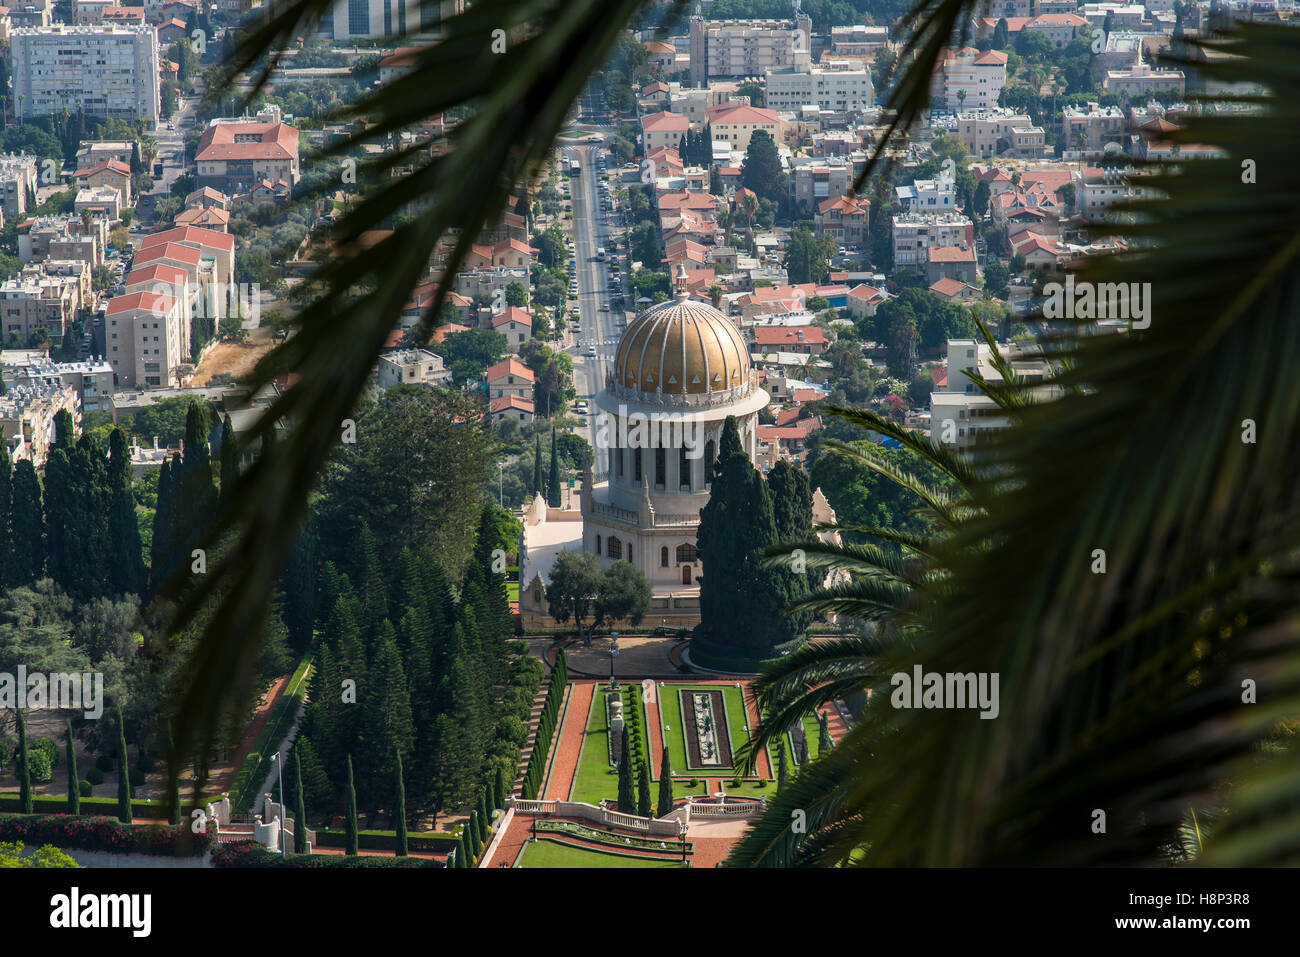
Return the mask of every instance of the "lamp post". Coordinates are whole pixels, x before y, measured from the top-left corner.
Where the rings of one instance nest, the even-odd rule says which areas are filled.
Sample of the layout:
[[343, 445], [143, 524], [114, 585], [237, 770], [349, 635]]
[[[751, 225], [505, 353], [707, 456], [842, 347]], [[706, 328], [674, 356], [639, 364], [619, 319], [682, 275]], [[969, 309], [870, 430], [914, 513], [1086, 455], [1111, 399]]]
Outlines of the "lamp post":
[[682, 859], [683, 866], [686, 864], [687, 852], [686, 838], [688, 827], [684, 820], [679, 820], [679, 835], [681, 843]]
[[283, 763], [279, 750], [271, 758], [276, 763], [279, 786], [280, 798], [279, 806], [280, 838], [282, 857], [287, 855], [285, 801], [286, 796], [283, 788], [282, 773]]

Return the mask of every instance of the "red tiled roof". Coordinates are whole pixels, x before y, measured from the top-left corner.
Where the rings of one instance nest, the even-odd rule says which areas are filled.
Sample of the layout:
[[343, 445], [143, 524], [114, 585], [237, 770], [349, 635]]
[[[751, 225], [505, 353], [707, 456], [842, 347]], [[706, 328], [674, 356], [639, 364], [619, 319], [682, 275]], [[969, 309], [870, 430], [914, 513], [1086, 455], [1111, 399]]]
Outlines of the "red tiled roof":
[[519, 307], [509, 307], [502, 313], [493, 317], [492, 324], [494, 328], [498, 326], [512, 321], [520, 323], [531, 327], [532, 323], [531, 314]]
[[521, 378], [530, 383], [534, 381], [535, 377], [531, 369], [516, 359], [509, 358], [487, 369], [485, 373], [486, 381], [491, 382], [499, 378], [510, 375]]
[[177, 243], [164, 243], [156, 245], [144, 246], [136, 253], [134, 263], [137, 267], [141, 264], [158, 259], [170, 259], [197, 266], [201, 259], [200, 251], [190, 246], [183, 246]]
[[147, 291], [141, 291], [124, 295], [111, 299], [107, 306], [106, 315], [111, 316], [133, 311], [146, 310], [160, 314], [164, 314], [174, 306], [175, 300], [172, 296], [161, 295]]
[[825, 344], [825, 336], [823, 330], [816, 326], [760, 326], [755, 328], [756, 343], [761, 346], [769, 346], [778, 347], [786, 345], [813, 344]]
[[180, 226], [149, 235], [141, 242], [141, 249], [146, 249], [157, 245], [169, 243], [192, 244], [202, 247], [207, 247], [230, 251], [234, 249], [234, 236], [212, 230], [193, 226]]
[[515, 409], [533, 414], [535, 410], [533, 401], [516, 395], [507, 395], [492, 399], [489, 406], [490, 412], [494, 414], [501, 411]]
[[[196, 151], [197, 162], [212, 161], [262, 159], [290, 159], [298, 155], [298, 131], [286, 124], [269, 122], [241, 122], [237, 123], [219, 123], [209, 127], [203, 132]], [[250, 136], [257, 136], [255, 141], [238, 139]]]
[[975, 254], [973, 249], [956, 246], [935, 246], [928, 249], [929, 263], [975, 263]]

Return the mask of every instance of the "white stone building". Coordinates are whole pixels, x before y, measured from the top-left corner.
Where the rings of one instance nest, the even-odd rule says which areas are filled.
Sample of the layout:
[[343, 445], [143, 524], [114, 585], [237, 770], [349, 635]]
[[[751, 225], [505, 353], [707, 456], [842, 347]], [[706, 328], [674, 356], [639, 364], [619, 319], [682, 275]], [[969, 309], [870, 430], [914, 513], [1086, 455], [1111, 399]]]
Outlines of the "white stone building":
[[55, 26], [15, 30], [11, 39], [13, 105], [18, 121], [81, 109], [87, 116], [129, 120], [142, 119], [151, 124], [158, 123], [160, 103], [160, 62], [156, 32], [152, 26]]

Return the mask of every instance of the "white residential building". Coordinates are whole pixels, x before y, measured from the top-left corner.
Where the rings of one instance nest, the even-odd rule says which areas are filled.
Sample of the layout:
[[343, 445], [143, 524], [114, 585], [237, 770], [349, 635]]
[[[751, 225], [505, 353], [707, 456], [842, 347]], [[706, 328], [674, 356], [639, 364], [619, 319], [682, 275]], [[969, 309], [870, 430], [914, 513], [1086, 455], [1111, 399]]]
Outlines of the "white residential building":
[[931, 82], [931, 109], [955, 112], [967, 109], [990, 109], [996, 107], [1003, 87], [1006, 81], [1007, 54], [996, 50], [980, 51], [969, 47], [954, 52], [946, 51], [947, 55], [938, 63]]
[[974, 227], [971, 221], [956, 211], [941, 212], [905, 212], [893, 217], [893, 237], [895, 268], [915, 267], [923, 269], [927, 264], [926, 250], [933, 246], [974, 246]]
[[335, 0], [318, 25], [318, 31], [336, 40], [355, 38], [373, 39], [390, 37], [397, 38], [440, 33], [444, 20], [464, 12], [465, 0], [428, 0], [422, 4], [420, 0]]
[[810, 64], [812, 25], [811, 18], [801, 13], [793, 20], [729, 20], [707, 21], [700, 17], [692, 17], [689, 30], [690, 48], [690, 80], [694, 87], [706, 86], [712, 78], [762, 77], [769, 70], [807, 70]]
[[80, 110], [92, 117], [129, 120], [141, 119], [156, 125], [160, 114], [160, 64], [156, 31], [150, 26], [88, 26], [70, 27], [61, 24], [49, 27], [15, 30], [11, 39], [13, 102], [18, 120]]
[[870, 109], [874, 103], [874, 91], [870, 71], [853, 66], [845, 61], [832, 61], [831, 66], [813, 67], [806, 71], [768, 71], [766, 75], [765, 104], [771, 110], [792, 110], [808, 104], [815, 104], [823, 110], [837, 112], [860, 112]]

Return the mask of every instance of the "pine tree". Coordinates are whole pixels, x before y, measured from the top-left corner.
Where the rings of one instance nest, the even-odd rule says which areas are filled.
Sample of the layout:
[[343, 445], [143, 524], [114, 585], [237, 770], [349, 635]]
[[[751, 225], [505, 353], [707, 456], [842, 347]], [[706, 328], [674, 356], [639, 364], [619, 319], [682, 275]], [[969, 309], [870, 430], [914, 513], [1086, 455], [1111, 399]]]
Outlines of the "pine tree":
[[353, 771], [351, 755], [347, 756], [345, 822], [345, 854], [351, 856], [358, 856], [358, 836], [357, 807], [353, 776]]
[[231, 417], [227, 412], [222, 421], [222, 429], [220, 441], [220, 497], [223, 503], [227, 501], [235, 481], [238, 477], [240, 470], [239, 453], [234, 433]]
[[547, 494], [547, 503], [549, 507], [559, 508], [561, 504], [561, 491], [558, 458], [558, 446], [556, 442], [556, 431], [553, 426], [551, 439], [550, 466]]
[[80, 794], [74, 742], [70, 720], [66, 720], [66, 758], [68, 781], [68, 814], [77, 816], [80, 812]]
[[652, 812], [650, 781], [650, 773], [648, 760], [643, 758], [638, 764], [637, 814], [643, 817], [650, 817]]
[[395, 814], [396, 850], [395, 856], [402, 857], [409, 856], [406, 817], [405, 787], [403, 777], [403, 770], [401, 753], [399, 750], [396, 754], [395, 780], [396, 784]]
[[663, 818], [673, 810], [674, 802], [673, 785], [668, 746], [665, 744], [662, 750], [656, 817]]
[[627, 729], [625, 727], [622, 739], [618, 770], [618, 812], [635, 815], [637, 805], [635, 792], [631, 758], [629, 748]]
[[132, 792], [129, 774], [129, 760], [121, 712], [119, 707], [117, 716], [119, 728], [119, 750], [118, 813], [119, 820], [126, 825], [132, 823]]
[[317, 596], [315, 562], [315, 537], [311, 529], [305, 529], [294, 544], [282, 581], [284, 600], [282, 614], [289, 633], [291, 647], [297, 652], [304, 653], [310, 648], [314, 633]]
[[108, 582], [111, 593], [141, 595], [143, 591], [145, 574], [139, 529], [131, 486], [131, 464], [125, 436], [121, 429], [115, 428], [110, 435], [110, 459], [108, 472], [109, 500], [106, 541]]
[[410, 753], [415, 743], [414, 727], [407, 683], [395, 642], [391, 637], [384, 637], [377, 652], [366, 683], [367, 693], [359, 700], [364, 710], [361, 717], [360, 745], [362, 757], [363, 795], [365, 806], [373, 809], [381, 799], [383, 782], [391, 781], [394, 772], [393, 756], [398, 753]]
[[31, 787], [25, 718], [21, 709], [16, 709], [16, 715], [18, 738], [18, 760], [17, 767], [20, 795], [20, 814], [33, 814], [33, 797]]
[[[307, 820], [302, 770], [299, 749], [296, 745], [293, 750], [294, 764], [295, 799], [294, 822], [294, 854], [308, 854], [307, 839]], [[405, 833], [403, 827], [403, 838]]]
[[542, 467], [541, 463], [542, 451], [539, 432], [535, 436], [535, 453], [533, 467], [533, 472], [532, 485], [530, 489], [529, 499], [530, 503], [542, 490]]
[[11, 584], [18, 585], [31, 584], [44, 574], [45, 534], [40, 484], [33, 463], [28, 459], [22, 459], [15, 465], [13, 476], [11, 518], [13, 573]]

